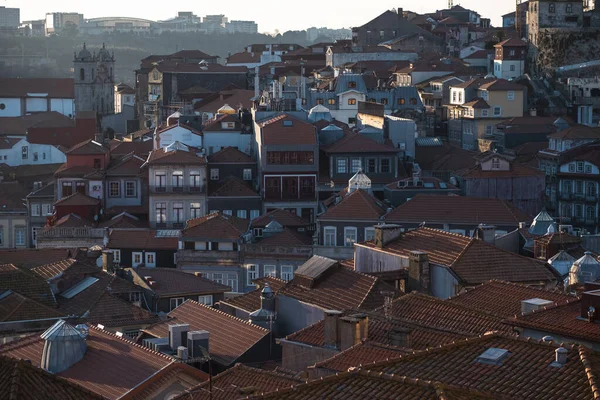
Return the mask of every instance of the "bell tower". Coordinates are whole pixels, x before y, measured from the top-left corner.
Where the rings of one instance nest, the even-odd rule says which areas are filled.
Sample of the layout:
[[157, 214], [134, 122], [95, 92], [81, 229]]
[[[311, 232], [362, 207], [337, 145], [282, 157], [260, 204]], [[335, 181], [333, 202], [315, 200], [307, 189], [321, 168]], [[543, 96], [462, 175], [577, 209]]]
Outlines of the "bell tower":
[[83, 48], [80, 52], [74, 54], [74, 75], [75, 97], [75, 107], [76, 113], [83, 111], [94, 111], [101, 115], [105, 115], [114, 113], [114, 54], [109, 54], [104, 44], [98, 53], [91, 53], [84, 42]]

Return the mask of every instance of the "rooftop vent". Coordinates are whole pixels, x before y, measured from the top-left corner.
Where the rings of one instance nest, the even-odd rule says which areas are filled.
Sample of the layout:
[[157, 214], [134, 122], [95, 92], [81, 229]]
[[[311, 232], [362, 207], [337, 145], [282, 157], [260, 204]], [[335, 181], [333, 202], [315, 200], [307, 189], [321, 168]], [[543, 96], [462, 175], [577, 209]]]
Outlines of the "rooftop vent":
[[502, 365], [502, 361], [511, 353], [506, 349], [494, 348], [489, 348], [476, 358], [476, 362], [487, 364], [496, 365]]
[[534, 298], [521, 301], [521, 312], [524, 314], [530, 313], [533, 311], [537, 311], [542, 309], [546, 307], [552, 306], [554, 304], [552, 301], [538, 298]]
[[555, 350], [555, 359], [550, 365], [550, 366], [559, 368], [565, 365], [567, 361], [567, 356], [568, 352], [567, 349], [563, 348], [564, 347], [560, 347]]

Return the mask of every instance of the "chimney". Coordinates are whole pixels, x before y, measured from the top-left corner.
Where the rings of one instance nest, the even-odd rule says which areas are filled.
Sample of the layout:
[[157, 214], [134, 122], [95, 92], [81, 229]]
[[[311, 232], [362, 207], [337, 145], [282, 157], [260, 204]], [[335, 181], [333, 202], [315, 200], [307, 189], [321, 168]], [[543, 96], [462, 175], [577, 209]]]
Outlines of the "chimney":
[[397, 13], [399, 18], [403, 18], [403, 9], [402, 7], [398, 7], [397, 9]]
[[400, 225], [390, 224], [385, 224], [381, 225], [374, 226], [375, 232], [375, 244], [378, 248], [382, 249], [389, 243], [400, 238], [402, 233]]
[[362, 313], [360, 314], [356, 314], [351, 316], [359, 320], [359, 338], [360, 340], [364, 340], [368, 339], [368, 322], [369, 322], [367, 314]]
[[106, 272], [110, 273], [114, 272], [114, 268], [113, 259], [114, 255], [112, 251], [103, 250], [102, 255], [102, 269]]
[[495, 239], [496, 227], [491, 225], [480, 224], [476, 230], [475, 231], [475, 237], [489, 244], [494, 245], [495, 245]]
[[555, 358], [554, 362], [551, 363], [551, 366], [555, 367], [559, 367], [559, 368], [565, 365], [567, 361], [567, 357], [568, 351], [564, 347], [560, 347], [555, 350]]
[[266, 310], [271, 312], [275, 312], [275, 297], [273, 291], [268, 283], [265, 283], [265, 285], [261, 292], [261, 309]]
[[103, 144], [104, 140], [104, 134], [101, 132], [97, 132], [96, 131], [94, 140], [98, 143]]
[[532, 108], [528, 111], [530, 111], [530, 116], [535, 117], [537, 116], [537, 110], [536, 108]]
[[389, 332], [389, 337], [390, 345], [398, 347], [407, 348], [411, 348], [411, 330], [406, 328], [394, 327]]
[[594, 286], [586, 284], [584, 291], [581, 295], [581, 310], [580, 317], [591, 322], [597, 320], [599, 315], [600, 309], [600, 289], [593, 290]]
[[353, 346], [360, 343], [360, 319], [353, 317], [342, 317], [339, 319], [340, 323], [340, 350], [344, 351]]
[[342, 312], [335, 310], [326, 310], [324, 318], [324, 343], [325, 347], [338, 348], [340, 344], [340, 332], [339, 319]]
[[81, 328], [79, 329], [69, 324], [63, 320], [60, 320], [44, 332], [40, 337], [45, 340], [40, 366], [47, 371], [51, 373], [56, 374], [67, 370], [75, 364], [83, 359], [87, 349], [86, 335]]
[[180, 346], [178, 347], [177, 348], [177, 358], [183, 361], [187, 360], [189, 357], [189, 355], [188, 348], [184, 346]]
[[209, 344], [209, 339], [210, 335], [208, 331], [202, 330], [197, 331], [191, 331], [187, 333], [187, 346], [190, 358], [196, 358], [203, 357], [210, 351]]
[[537, 298], [533, 298], [531, 299], [521, 300], [521, 314], [527, 314], [536, 311], [541, 310], [546, 307], [553, 306], [554, 302], [548, 300]]
[[419, 251], [410, 251], [409, 256], [409, 261], [407, 289], [408, 292], [412, 291], [416, 291], [429, 294], [429, 284], [430, 278], [428, 257], [428, 253]]
[[168, 340], [169, 338], [169, 345], [172, 351], [177, 351], [178, 347], [186, 343], [187, 335], [189, 328], [189, 324], [168, 324], [169, 335]]

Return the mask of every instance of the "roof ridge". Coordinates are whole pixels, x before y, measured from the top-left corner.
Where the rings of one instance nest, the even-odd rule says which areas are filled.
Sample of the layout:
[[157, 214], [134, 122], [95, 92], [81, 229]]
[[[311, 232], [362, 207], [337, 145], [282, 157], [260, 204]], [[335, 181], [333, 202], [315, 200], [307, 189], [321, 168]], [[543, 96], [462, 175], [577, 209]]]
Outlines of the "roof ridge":
[[[497, 284], [511, 286], [541, 292], [557, 294], [562, 294], [565, 296], [570, 297], [574, 299], [578, 296], [558, 290], [556, 287], [550, 290], [535, 286], [529, 286], [522, 283], [514, 282], [507, 281], [499, 279], [492, 279], [481, 283], [476, 286], [468, 288], [465, 288], [465, 290], [447, 298], [446, 300], [451, 300], [464, 295], [477, 289], [484, 286]], [[558, 302], [552, 301], [556, 304]]]
[[600, 399], [600, 389], [599, 382], [595, 373], [591, 362], [588, 357], [589, 350], [584, 346], [579, 346], [579, 356], [584, 368], [588, 382], [593, 393], [593, 399]]
[[[135, 347], [143, 350], [152, 354], [160, 356], [160, 357], [171, 361], [171, 364], [175, 362], [172, 357], [169, 356], [138, 344], [135, 342], [130, 340], [123, 337], [118, 336], [115, 334], [106, 330], [99, 328], [92, 324], [88, 324], [88, 327], [94, 331], [111, 337], [119, 340]], [[163, 322], [165, 321], [160, 321]]]
[[[217, 313], [222, 314], [222, 315], [234, 320], [245, 324], [264, 332], [268, 333], [271, 332], [267, 329], [251, 323], [250, 321], [246, 321], [217, 309], [207, 306], [196, 301], [191, 299], [187, 299], [182, 305], [189, 302], [203, 307]], [[164, 322], [166, 321], [162, 321], [160, 322]], [[174, 311], [177, 309], [173, 310]]]
[[565, 307], [574, 303], [582, 301], [580, 297], [575, 297], [562, 302], [554, 302], [554, 304], [549, 306], [544, 306], [543, 308], [536, 310], [532, 310], [526, 313], [520, 313], [513, 316], [505, 319], [506, 321], [510, 321], [517, 320], [522, 321], [519, 317], [524, 317], [550, 310], [561, 307]]

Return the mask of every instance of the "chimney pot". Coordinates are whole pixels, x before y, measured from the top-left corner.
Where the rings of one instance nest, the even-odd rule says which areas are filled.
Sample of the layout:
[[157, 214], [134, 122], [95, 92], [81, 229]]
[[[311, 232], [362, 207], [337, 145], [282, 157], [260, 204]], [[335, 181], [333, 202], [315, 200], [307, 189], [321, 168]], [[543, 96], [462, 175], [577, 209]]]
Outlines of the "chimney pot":
[[186, 343], [187, 339], [187, 335], [189, 330], [189, 324], [172, 324], [168, 325], [169, 337], [169, 346], [173, 351], [177, 351], [178, 347]]
[[389, 243], [400, 238], [402, 233], [401, 230], [402, 229], [400, 225], [390, 224], [385, 224], [381, 225], [374, 226], [375, 232], [375, 243], [378, 248], [383, 248]]
[[560, 347], [555, 350], [555, 360], [554, 364], [557, 366], [563, 366], [566, 364], [568, 351], [564, 348]]

